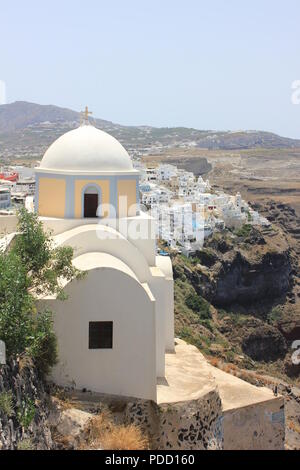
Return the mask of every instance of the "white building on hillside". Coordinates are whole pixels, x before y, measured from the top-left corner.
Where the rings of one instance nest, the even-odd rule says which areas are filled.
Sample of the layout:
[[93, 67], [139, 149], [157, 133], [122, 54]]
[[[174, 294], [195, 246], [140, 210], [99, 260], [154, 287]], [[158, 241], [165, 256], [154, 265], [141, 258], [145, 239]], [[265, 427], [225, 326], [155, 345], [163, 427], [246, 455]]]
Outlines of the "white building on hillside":
[[118, 141], [106, 133], [86, 123], [77, 129], [68, 132], [53, 143], [43, 157], [40, 167], [36, 169], [36, 186], [35, 209], [46, 228], [53, 229], [55, 246], [72, 246], [74, 250], [73, 263], [77, 268], [86, 272], [85, 278], [67, 283], [64, 288], [68, 298], [63, 302], [53, 297], [40, 299], [41, 305], [55, 312], [54, 325], [58, 340], [59, 361], [53, 372], [53, 380], [60, 385], [71, 385], [78, 389], [84, 388], [98, 392], [156, 400], [157, 378], [165, 376], [165, 351], [174, 351], [174, 312], [172, 267], [170, 257], [156, 256], [155, 227], [154, 219], [139, 210], [139, 172], [134, 169], [129, 155]]
[[169, 181], [171, 178], [176, 176], [178, 171], [176, 166], [168, 164], [161, 164], [157, 169], [157, 176], [159, 181]]

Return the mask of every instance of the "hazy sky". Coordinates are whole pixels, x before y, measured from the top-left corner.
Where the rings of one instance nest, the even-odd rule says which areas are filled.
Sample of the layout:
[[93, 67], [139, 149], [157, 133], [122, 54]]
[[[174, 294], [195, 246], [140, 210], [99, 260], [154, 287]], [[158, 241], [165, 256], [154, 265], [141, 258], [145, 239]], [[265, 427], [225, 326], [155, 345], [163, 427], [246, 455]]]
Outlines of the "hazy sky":
[[54, 104], [80, 110], [87, 104], [94, 112], [95, 116], [125, 124], [146, 124], [158, 126], [172, 126], [179, 125], [204, 129], [260, 129], [300, 138], [300, 104], [296, 105], [291, 103], [292, 83], [300, 78], [300, 0], [294, 0], [56, 0], [0, 0], [0, 79], [6, 82], [7, 101], [23, 100], [46, 104]]

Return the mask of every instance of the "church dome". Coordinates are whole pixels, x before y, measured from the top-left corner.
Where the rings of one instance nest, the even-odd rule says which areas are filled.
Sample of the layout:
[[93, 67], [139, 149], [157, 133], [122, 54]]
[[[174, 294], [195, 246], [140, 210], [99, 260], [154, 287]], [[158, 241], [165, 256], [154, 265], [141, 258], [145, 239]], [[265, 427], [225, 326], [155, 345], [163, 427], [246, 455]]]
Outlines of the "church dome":
[[83, 125], [76, 129], [69, 131], [57, 139], [49, 148], [45, 153], [40, 166], [41, 169], [55, 170], [67, 170], [83, 172], [120, 171], [132, 171], [133, 167], [132, 162], [126, 150], [115, 138], [103, 131], [98, 129], [91, 125]]

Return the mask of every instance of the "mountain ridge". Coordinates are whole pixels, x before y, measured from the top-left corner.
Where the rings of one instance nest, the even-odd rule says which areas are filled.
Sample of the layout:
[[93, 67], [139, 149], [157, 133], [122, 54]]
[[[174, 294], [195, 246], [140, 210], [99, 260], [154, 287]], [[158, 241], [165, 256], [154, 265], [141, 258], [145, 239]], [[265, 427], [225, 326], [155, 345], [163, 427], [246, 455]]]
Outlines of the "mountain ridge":
[[[300, 140], [283, 137], [273, 133], [264, 131], [226, 131], [204, 130], [182, 127], [154, 127], [145, 125], [137, 126], [128, 126], [97, 118], [90, 118], [93, 124], [111, 134], [116, 138], [130, 151], [154, 152], [163, 149], [176, 147], [213, 150], [217, 149], [226, 150], [241, 150], [251, 148], [300, 148]], [[69, 130], [76, 128], [80, 122], [80, 113], [70, 109], [52, 105], [43, 105], [21, 101], [0, 106], [0, 157], [7, 159], [25, 157], [40, 158], [48, 146], [58, 137]]]

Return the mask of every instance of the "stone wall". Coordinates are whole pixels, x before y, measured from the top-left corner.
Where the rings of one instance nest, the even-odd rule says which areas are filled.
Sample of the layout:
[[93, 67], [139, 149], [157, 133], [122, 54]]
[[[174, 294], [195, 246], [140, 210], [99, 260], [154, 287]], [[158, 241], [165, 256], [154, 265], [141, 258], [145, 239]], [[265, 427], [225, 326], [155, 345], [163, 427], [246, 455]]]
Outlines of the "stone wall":
[[215, 390], [208, 393], [199, 399], [183, 402], [157, 405], [153, 402], [141, 400], [137, 400], [127, 403], [125, 414], [125, 421], [140, 426], [143, 431], [149, 433], [151, 449], [164, 450], [174, 449], [181, 450], [219, 450], [223, 448], [223, 420], [221, 402], [218, 392]]
[[[51, 437], [51, 433], [47, 421], [51, 404], [49, 397], [45, 390], [43, 383], [38, 376], [35, 368], [30, 365], [26, 365], [22, 368], [17, 361], [11, 361], [7, 366], [0, 366], [0, 449], [7, 450], [24, 449], [51, 449], [53, 444]], [[11, 396], [11, 406], [3, 407], [3, 397]], [[11, 408], [10, 412], [7, 408]]]
[[283, 396], [276, 399], [260, 403], [249, 406], [228, 410], [224, 412], [224, 450], [283, 450], [285, 439], [285, 423], [284, 400]]

